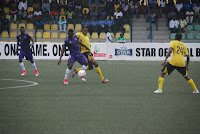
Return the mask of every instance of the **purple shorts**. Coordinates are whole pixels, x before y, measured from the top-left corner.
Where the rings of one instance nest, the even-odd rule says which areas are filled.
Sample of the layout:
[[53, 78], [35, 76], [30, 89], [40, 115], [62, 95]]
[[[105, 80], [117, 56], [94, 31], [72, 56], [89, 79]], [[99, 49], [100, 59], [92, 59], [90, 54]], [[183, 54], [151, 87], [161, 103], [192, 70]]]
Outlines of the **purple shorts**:
[[82, 65], [85, 64], [83, 63], [88, 61], [86, 57], [81, 53], [76, 53], [78, 54], [73, 53], [71, 55], [70, 53], [70, 58], [68, 60], [68, 65], [69, 63], [69, 62], [73, 62], [73, 63], [77, 61]]
[[26, 52], [20, 51], [19, 58], [19, 59], [23, 59], [25, 56], [26, 60], [32, 60], [33, 58], [31, 50], [30, 52]]

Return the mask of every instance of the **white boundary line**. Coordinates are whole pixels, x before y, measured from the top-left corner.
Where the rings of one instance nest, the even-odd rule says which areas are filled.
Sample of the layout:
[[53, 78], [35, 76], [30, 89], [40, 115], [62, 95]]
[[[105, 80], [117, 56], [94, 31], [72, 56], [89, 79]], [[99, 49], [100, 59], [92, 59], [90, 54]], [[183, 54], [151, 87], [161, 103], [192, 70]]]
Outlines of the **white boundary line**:
[[28, 83], [32, 83], [33, 84], [23, 86], [19, 86], [11, 87], [0, 88], [0, 90], [5, 89], [9, 89], [18, 88], [22, 88], [26, 87], [35, 86], [39, 84], [36, 82], [23, 80], [11, 79], [0, 79], [1, 80], [6, 80], [19, 81]]

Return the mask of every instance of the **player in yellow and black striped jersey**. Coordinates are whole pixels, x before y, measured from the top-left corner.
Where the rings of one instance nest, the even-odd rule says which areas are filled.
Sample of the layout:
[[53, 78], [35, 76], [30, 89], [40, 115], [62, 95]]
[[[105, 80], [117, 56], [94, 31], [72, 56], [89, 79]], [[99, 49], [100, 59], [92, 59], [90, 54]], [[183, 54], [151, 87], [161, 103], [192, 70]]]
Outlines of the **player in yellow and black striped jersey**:
[[[164, 80], [164, 75], [166, 74], [170, 75], [173, 71], [175, 69], [184, 76], [184, 77], [194, 90], [193, 93], [199, 93], [199, 92], [195, 84], [191, 78], [189, 77], [187, 72], [188, 70], [189, 58], [189, 54], [186, 46], [182, 41], [181, 43], [182, 34], [178, 33], [177, 33], [175, 37], [175, 40], [170, 42], [170, 46], [169, 51], [165, 59], [162, 63], [161, 65], [163, 66], [164, 65], [163, 69], [161, 71], [160, 76], [158, 80], [158, 86], [159, 86], [158, 90], [154, 91], [154, 93], [162, 93], [162, 91]], [[165, 64], [167, 60], [171, 53], [173, 53], [171, 60], [166, 64]], [[185, 64], [184, 55], [187, 56], [187, 63], [185, 67]]]
[[[89, 62], [89, 64], [87, 70], [92, 70], [93, 68], [94, 65], [95, 67], [95, 69], [100, 78], [102, 82], [102, 83], [106, 83], [110, 81], [109, 80], [104, 78], [102, 74], [101, 70], [93, 56], [92, 51], [91, 53], [90, 41], [88, 36], [87, 35], [88, 30], [87, 28], [83, 28], [82, 31], [83, 32], [76, 33], [76, 36], [79, 38], [81, 43], [87, 47], [85, 47], [81, 46], [81, 52], [85, 55]], [[78, 71], [82, 69], [82, 68], [75, 69], [77, 68], [75, 68], [72, 76], [74, 76]], [[88, 48], [90, 49], [87, 49]]]

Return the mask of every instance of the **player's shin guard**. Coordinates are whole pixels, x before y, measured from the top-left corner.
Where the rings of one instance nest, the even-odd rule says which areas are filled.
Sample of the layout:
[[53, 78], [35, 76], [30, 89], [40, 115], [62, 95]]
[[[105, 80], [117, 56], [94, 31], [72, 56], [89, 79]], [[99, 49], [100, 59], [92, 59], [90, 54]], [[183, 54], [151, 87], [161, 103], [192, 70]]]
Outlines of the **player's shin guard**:
[[37, 67], [35, 62], [31, 64], [33, 65], [31, 66], [33, 66], [36, 71], [37, 69]]
[[67, 67], [65, 75], [65, 79], [68, 79], [69, 75], [71, 71], [71, 69], [70, 71]]
[[101, 79], [102, 81], [104, 78], [101, 71], [99, 67], [96, 67], [95, 69], [97, 73]]
[[190, 80], [186, 81], [189, 82], [187, 83], [191, 85], [190, 86], [194, 89], [192, 90], [197, 91], [197, 88], [195, 84], [191, 78]]
[[159, 90], [162, 90], [164, 81], [164, 78], [163, 77], [159, 77], [158, 82]]
[[87, 70], [87, 66], [86, 65], [82, 65], [82, 70], [86, 71]]
[[21, 62], [20, 65], [23, 70], [25, 70], [25, 67], [23, 62]]

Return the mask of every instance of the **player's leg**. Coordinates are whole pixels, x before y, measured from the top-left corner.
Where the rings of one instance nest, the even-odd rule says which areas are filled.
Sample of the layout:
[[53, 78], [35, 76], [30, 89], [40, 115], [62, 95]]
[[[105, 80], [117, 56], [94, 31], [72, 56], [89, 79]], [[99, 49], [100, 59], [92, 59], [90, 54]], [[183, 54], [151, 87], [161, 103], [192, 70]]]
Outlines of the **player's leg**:
[[[81, 53], [77, 58], [77, 60], [82, 66], [82, 68], [81, 69], [85, 71], [87, 70], [88, 62], [87, 58], [85, 57], [86, 56]], [[83, 81], [87, 81], [86, 80], [83, 75], [82, 77], [80, 77]], [[79, 71], [80, 71], [80, 70], [79, 69]], [[74, 73], [74, 72], [73, 71], [73, 73]]]
[[158, 90], [155, 90], [154, 93], [162, 93], [163, 86], [164, 82], [164, 75], [167, 74], [169, 75], [172, 71], [173, 73], [174, 68], [175, 67], [170, 64], [168, 62], [167, 65], [166, 63], [161, 71], [160, 75], [158, 79]]
[[100, 78], [102, 82], [102, 83], [106, 83], [110, 81], [109, 80], [104, 78], [102, 74], [101, 70], [93, 56], [92, 55], [90, 62], [92, 64], [95, 66], [95, 69]]
[[25, 69], [25, 66], [22, 60], [23, 59], [25, 54], [22, 52], [20, 52], [19, 57], [19, 62], [21, 67], [23, 71], [22, 75], [21, 73], [22, 76], [28, 73], [27, 72]]
[[34, 58], [30, 57], [30, 60], [29, 60], [34, 68], [35, 70], [35, 76], [39, 76], [39, 74], [36, 64], [33, 59]]
[[180, 67], [176, 69], [178, 70], [177, 71], [182, 74], [187, 81], [188, 83], [193, 89], [194, 90], [193, 93], [197, 93], [198, 95], [199, 92], [194, 82], [188, 75], [186, 67]]
[[74, 62], [69, 61], [68, 64], [68, 66], [66, 70], [64, 79], [63, 83], [66, 84], [68, 84], [68, 78], [74, 63]]

